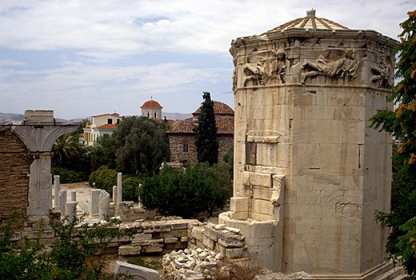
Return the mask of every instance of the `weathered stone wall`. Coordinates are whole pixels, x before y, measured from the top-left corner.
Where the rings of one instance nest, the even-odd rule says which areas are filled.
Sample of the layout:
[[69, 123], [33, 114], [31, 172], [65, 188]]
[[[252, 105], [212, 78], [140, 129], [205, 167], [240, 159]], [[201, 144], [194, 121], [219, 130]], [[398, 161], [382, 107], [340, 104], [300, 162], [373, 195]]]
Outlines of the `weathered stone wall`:
[[218, 138], [217, 136], [219, 146], [218, 153], [218, 161], [220, 162], [224, 160], [224, 156], [233, 148], [233, 136], [231, 135], [218, 135]]
[[26, 210], [28, 206], [28, 201], [29, 175], [31, 161], [25, 146], [19, 138], [12, 132], [9, 129], [0, 127], [0, 188], [1, 192], [0, 199], [0, 220], [15, 212], [22, 214], [26, 214]]
[[188, 245], [188, 231], [193, 225], [197, 225], [200, 223], [196, 220], [188, 219], [176, 219], [174, 220], [148, 221], [141, 222], [125, 223], [121, 224], [121, 229], [128, 230], [131, 234], [130, 236], [126, 236], [119, 241], [118, 245], [123, 245], [119, 247], [119, 255], [134, 255], [162, 253], [180, 249], [185, 249]]
[[[170, 162], [191, 163], [197, 163], [197, 149], [195, 143], [195, 135], [191, 134], [170, 134], [168, 138], [169, 138]], [[233, 147], [233, 135], [218, 135], [217, 139], [219, 144], [218, 155], [218, 162], [223, 161], [224, 157]], [[188, 152], [184, 152], [183, 148], [184, 144], [188, 144]]]
[[[195, 144], [195, 139], [194, 135], [190, 134], [171, 134], [167, 137], [169, 138], [170, 160], [171, 162], [190, 163], [197, 163], [197, 152]], [[188, 152], [183, 152], [183, 147], [184, 143], [188, 145]]]

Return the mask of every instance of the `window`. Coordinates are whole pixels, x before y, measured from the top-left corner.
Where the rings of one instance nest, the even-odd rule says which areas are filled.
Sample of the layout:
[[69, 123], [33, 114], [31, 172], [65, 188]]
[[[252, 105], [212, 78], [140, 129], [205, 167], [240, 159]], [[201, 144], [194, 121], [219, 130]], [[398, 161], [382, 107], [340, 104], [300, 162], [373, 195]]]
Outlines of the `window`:
[[107, 124], [112, 124], [112, 120], [113, 121], [111, 118], [107, 120]]
[[156, 112], [154, 112], [154, 113], [154, 117], [156, 120], [157, 116]]
[[183, 144], [182, 149], [184, 153], [187, 153], [188, 151], [188, 144]]
[[117, 119], [117, 124], [121, 123], [120, 122], [120, 119]]
[[246, 142], [246, 164], [252, 165], [256, 165], [257, 149], [257, 144], [254, 142]]
[[147, 113], [147, 117], [149, 118], [150, 117], [150, 113], [148, 111]]

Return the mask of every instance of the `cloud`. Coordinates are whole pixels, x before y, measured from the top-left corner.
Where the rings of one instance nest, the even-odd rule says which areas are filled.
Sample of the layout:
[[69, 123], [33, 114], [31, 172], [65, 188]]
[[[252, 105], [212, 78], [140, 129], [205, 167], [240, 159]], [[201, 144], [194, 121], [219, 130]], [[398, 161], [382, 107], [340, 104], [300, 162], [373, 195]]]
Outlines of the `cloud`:
[[0, 59], [0, 69], [4, 67], [12, 67], [23, 66], [27, 64], [24, 62], [11, 59]]
[[105, 59], [153, 51], [202, 52], [226, 53], [232, 39], [241, 36], [261, 33], [293, 18], [303, 16], [306, 9], [316, 7], [318, 16], [329, 18], [354, 28], [376, 29], [392, 37], [399, 33], [398, 23], [405, 17], [405, 11], [412, 8], [411, 3], [398, 0], [377, 0], [340, 2], [331, 0], [325, 1], [302, 1], [302, 2], [266, 0], [253, 1], [235, 0], [224, 1], [220, 0], [203, 1], [187, 0], [141, 0], [128, 0], [122, 1], [112, 0], [22, 1], [3, 1], [0, 10], [0, 46], [11, 48], [36, 50], [55, 49], [69, 49], [76, 50], [81, 54]]
[[[29, 71], [25, 70], [2, 69], [0, 77], [0, 90], [2, 97], [2, 104], [7, 107], [0, 106], [0, 111], [15, 107], [20, 108], [19, 112], [29, 108], [53, 108], [61, 113], [63, 117], [84, 116], [105, 111], [112, 111], [116, 109], [122, 113], [131, 114], [138, 113], [137, 108], [138, 104], [151, 96], [158, 96], [165, 101], [170, 99], [169, 95], [179, 91], [186, 93], [193, 92], [199, 94], [200, 90], [194, 86], [211, 80], [213, 85], [219, 81], [228, 80], [229, 73], [225, 73], [225, 69], [208, 69], [194, 68], [184, 64], [176, 63], [166, 63], [154, 65], [115, 66], [103, 65], [89, 65], [81, 63], [67, 63], [63, 66], [58, 68], [40, 71], [34, 70]], [[182, 108], [193, 110], [192, 104], [186, 105], [182, 103]]]
[[304, 16], [307, 9], [317, 8], [317, 16], [331, 19], [353, 29], [372, 29], [394, 38], [400, 31], [399, 23], [406, 18], [406, 11], [414, 8], [413, 1], [397, 0], [358, 0], [350, 1], [328, 0], [307, 0], [303, 1], [285, 0], [209, 0], [64, 0], [0, 0], [0, 111], [19, 112], [29, 108], [53, 108], [65, 118], [82, 116], [111, 111], [129, 114], [138, 113], [139, 103], [152, 96], [158, 99], [167, 111], [192, 112], [201, 101], [200, 90], [210, 90], [215, 97], [232, 104], [231, 84], [232, 62], [228, 51], [231, 40], [238, 37], [262, 33], [295, 18]]

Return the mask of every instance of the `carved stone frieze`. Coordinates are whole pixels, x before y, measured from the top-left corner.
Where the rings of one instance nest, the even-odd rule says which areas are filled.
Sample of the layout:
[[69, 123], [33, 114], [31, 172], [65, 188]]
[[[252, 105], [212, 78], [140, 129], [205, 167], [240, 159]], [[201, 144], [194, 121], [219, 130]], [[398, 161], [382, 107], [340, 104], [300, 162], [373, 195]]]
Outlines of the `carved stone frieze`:
[[356, 78], [358, 73], [359, 63], [354, 54], [353, 50], [345, 50], [340, 58], [333, 59], [329, 58], [331, 53], [332, 52], [327, 52], [327, 55], [320, 55], [317, 60], [312, 61], [308, 61], [304, 62], [301, 68], [301, 82], [304, 83], [309, 79], [312, 79], [321, 76], [328, 77], [334, 79], [352, 80]]
[[389, 56], [382, 60], [377, 61], [377, 63], [370, 67], [371, 76], [370, 77], [370, 81], [373, 86], [381, 88], [391, 88], [393, 85], [393, 68], [391, 59]]
[[282, 84], [285, 83], [286, 65], [287, 60], [285, 51], [282, 48], [277, 50], [270, 50], [258, 51], [254, 53], [253, 58], [247, 58], [248, 61], [242, 65], [243, 79], [242, 86], [254, 85], [266, 85], [270, 83], [278, 83]]

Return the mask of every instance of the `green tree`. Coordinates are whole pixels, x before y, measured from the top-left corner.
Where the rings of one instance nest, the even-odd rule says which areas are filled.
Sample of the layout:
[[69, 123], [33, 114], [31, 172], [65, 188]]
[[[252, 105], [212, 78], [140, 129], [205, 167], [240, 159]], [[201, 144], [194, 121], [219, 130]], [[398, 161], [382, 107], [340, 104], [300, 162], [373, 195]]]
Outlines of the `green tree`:
[[109, 194], [112, 194], [112, 188], [117, 182], [117, 171], [113, 169], [109, 169], [106, 165], [102, 166], [98, 169], [90, 174], [89, 179], [89, 185], [97, 188], [106, 190]]
[[54, 165], [59, 166], [64, 166], [69, 164], [75, 160], [79, 158], [83, 151], [83, 148], [79, 142], [79, 134], [67, 134], [58, 138], [52, 149], [53, 154], [52, 161]]
[[124, 176], [123, 181], [123, 200], [128, 201], [138, 201], [139, 191], [139, 187], [141, 183], [141, 181], [138, 177], [132, 176]]
[[210, 92], [203, 92], [203, 101], [198, 119], [198, 125], [194, 130], [196, 134], [196, 139], [195, 143], [197, 148], [197, 156], [199, 162], [207, 162], [210, 164], [215, 164], [218, 160], [218, 147], [217, 132], [215, 116], [214, 111], [214, 104], [210, 96]]
[[114, 146], [117, 147], [116, 153], [116, 160], [117, 168], [121, 171], [128, 174], [153, 174], [157, 173], [162, 162], [168, 160], [168, 149], [167, 138], [165, 133], [164, 124], [144, 117], [134, 117], [126, 117], [120, 122], [118, 128], [113, 134]]
[[104, 135], [99, 137], [95, 145], [90, 148], [91, 170], [95, 170], [104, 165], [108, 166], [110, 168], [115, 168], [116, 166], [115, 158], [116, 148], [114, 144], [114, 137], [111, 135]]
[[88, 179], [88, 175], [91, 171], [90, 154], [89, 149], [80, 142], [80, 135], [84, 124], [82, 123], [76, 132], [62, 136], [58, 138], [52, 149], [52, 168], [53, 174], [60, 175], [62, 183], [67, 183], [83, 181]]
[[212, 215], [215, 210], [223, 207], [230, 196], [232, 191], [231, 178], [228, 168], [225, 164], [215, 164], [209, 167], [208, 163], [203, 163], [188, 167], [184, 170], [181, 169], [163, 168], [159, 175], [146, 178], [140, 191], [140, 195], [145, 208], [158, 209], [162, 214], [177, 215], [184, 217], [193, 217], [198, 214], [205, 213]]
[[416, 224], [415, 220], [416, 212], [416, 11], [408, 12], [409, 18], [401, 24], [403, 30], [400, 36], [401, 42], [398, 51], [398, 62], [396, 66], [396, 78], [400, 82], [394, 87], [391, 99], [396, 105], [395, 111], [379, 111], [372, 119], [371, 126], [391, 133], [398, 143], [394, 150], [393, 163], [392, 206], [390, 213], [380, 213], [378, 218], [383, 223], [392, 228], [387, 245], [387, 250], [393, 257], [401, 260], [405, 266], [410, 276], [414, 278], [416, 270], [416, 248], [415, 244], [416, 236]]

